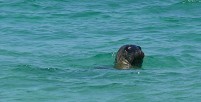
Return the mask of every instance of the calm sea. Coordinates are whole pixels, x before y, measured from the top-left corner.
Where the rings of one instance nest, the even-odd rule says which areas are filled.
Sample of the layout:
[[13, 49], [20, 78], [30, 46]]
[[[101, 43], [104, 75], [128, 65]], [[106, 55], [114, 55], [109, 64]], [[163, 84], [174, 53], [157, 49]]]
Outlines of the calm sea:
[[[200, 102], [201, 98], [201, 0], [104, 0], [0, 0], [0, 102]], [[113, 68], [113, 64], [116, 52], [123, 44], [135, 44], [141, 46], [146, 56], [143, 65], [143, 69], [133, 70], [117, 70]]]

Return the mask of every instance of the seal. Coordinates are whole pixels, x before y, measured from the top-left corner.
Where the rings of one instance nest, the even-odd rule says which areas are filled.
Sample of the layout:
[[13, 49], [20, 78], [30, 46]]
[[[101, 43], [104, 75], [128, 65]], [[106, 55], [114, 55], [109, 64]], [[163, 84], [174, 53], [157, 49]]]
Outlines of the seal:
[[145, 56], [143, 51], [142, 50], [140, 46], [134, 45], [125, 45], [121, 46], [117, 53], [115, 58], [114, 67], [118, 69], [124, 69], [137, 68], [141, 68], [142, 66], [144, 56]]

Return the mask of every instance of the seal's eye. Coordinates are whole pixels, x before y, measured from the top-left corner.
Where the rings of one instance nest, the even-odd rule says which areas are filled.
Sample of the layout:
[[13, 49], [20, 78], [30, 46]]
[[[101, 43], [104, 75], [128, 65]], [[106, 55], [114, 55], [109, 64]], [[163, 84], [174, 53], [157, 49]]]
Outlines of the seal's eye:
[[129, 53], [133, 52], [132, 51], [132, 47], [129, 46], [128, 48], [127, 46], [125, 50]]

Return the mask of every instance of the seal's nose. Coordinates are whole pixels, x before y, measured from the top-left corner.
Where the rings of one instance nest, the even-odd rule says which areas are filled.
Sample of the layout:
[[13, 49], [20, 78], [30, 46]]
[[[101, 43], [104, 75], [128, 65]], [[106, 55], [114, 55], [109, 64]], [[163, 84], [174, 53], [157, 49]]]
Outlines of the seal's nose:
[[144, 58], [144, 53], [140, 50], [139, 50], [135, 53], [136, 57], [140, 58]]

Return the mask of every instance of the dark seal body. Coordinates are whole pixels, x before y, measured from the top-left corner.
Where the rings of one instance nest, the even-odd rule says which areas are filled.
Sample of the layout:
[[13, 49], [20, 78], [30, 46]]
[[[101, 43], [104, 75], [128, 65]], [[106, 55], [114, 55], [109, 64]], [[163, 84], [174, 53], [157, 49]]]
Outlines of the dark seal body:
[[118, 69], [122, 69], [137, 68], [141, 68], [142, 66], [144, 55], [144, 54], [140, 46], [134, 45], [125, 45], [121, 47], [120, 48], [117, 53], [114, 64], [115, 64], [114, 67]]

